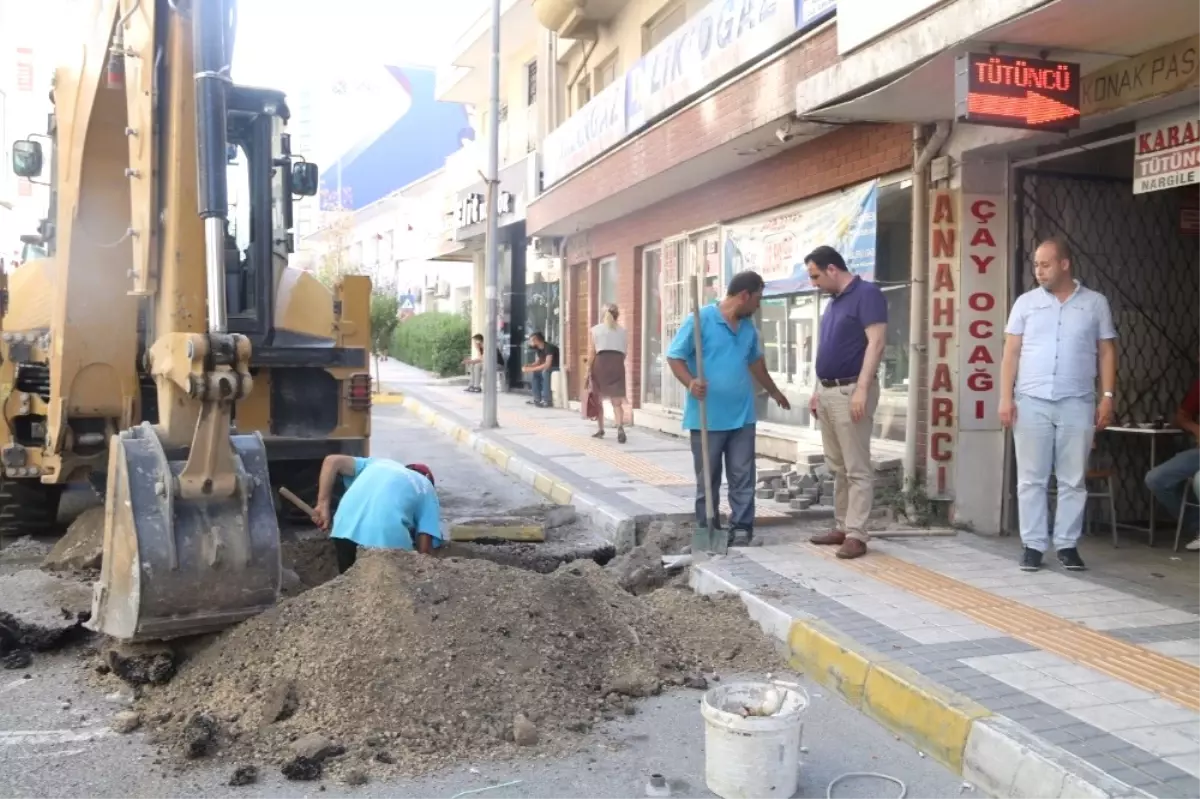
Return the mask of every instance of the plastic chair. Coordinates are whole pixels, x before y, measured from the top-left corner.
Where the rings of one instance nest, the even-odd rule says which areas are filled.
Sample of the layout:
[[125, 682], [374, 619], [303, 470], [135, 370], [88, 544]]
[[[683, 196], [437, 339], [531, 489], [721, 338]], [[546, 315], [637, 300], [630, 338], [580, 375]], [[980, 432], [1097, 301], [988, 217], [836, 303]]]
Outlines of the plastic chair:
[[[1112, 542], [1115, 549], [1118, 545], [1118, 534], [1115, 510], [1115, 490], [1114, 486], [1115, 470], [1110, 468], [1104, 469], [1089, 469], [1085, 476], [1085, 485], [1088, 485], [1087, 500], [1090, 504], [1093, 499], [1107, 500], [1109, 520], [1111, 528]], [[1102, 484], [1105, 490], [1101, 491], [1094, 490], [1090, 487], [1098, 483]], [[1089, 528], [1092, 521], [1089, 519]]]
[[[1178, 518], [1174, 546], [1174, 551], [1179, 552], [1183, 527], [1188, 508], [1195, 508], [1200, 509], [1200, 471], [1185, 483], [1183, 497]], [[1193, 497], [1195, 501], [1188, 501], [1189, 494]]]

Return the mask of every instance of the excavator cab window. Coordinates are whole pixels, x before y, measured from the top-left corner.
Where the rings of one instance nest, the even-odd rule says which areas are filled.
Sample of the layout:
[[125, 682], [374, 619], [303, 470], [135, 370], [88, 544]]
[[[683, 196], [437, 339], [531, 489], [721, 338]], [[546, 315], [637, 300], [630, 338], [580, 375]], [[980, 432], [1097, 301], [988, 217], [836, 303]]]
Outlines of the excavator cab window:
[[253, 278], [253, 255], [252, 251], [254, 210], [249, 157], [243, 145], [231, 139], [229, 149], [232, 157], [227, 160], [227, 177], [229, 210], [225, 239], [226, 300], [228, 316], [253, 319], [256, 312], [255, 303], [256, 287]]

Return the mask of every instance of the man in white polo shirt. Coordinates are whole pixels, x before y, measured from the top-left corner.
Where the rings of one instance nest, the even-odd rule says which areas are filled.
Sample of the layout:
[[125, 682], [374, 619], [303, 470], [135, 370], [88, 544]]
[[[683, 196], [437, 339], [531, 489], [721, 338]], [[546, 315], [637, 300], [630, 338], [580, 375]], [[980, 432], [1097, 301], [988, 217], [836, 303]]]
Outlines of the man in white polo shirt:
[[[1060, 563], [1068, 570], [1078, 571], [1086, 568], [1077, 550], [1087, 496], [1085, 478], [1095, 430], [1112, 424], [1117, 361], [1115, 328], [1107, 298], [1083, 286], [1073, 275], [1069, 244], [1057, 237], [1044, 241], [1035, 252], [1035, 275], [1040, 286], [1018, 297], [1010, 314], [1001, 369], [1000, 422], [1013, 429], [1018, 482], [1018, 507], [1020, 532], [1024, 548], [1020, 569], [1033, 572], [1041, 568], [1043, 556], [1053, 542]], [[1057, 480], [1057, 502], [1052, 537], [1048, 528], [1047, 486], [1052, 470]], [[1100, 398], [1097, 402], [1097, 372]]]

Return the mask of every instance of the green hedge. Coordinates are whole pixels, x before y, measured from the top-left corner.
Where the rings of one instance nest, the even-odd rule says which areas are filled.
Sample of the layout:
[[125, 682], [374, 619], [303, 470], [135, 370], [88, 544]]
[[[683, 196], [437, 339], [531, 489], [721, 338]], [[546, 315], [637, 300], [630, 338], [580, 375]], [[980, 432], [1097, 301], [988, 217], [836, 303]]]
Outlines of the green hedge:
[[469, 320], [461, 315], [441, 312], [428, 312], [415, 315], [399, 323], [394, 335], [391, 354], [403, 362], [437, 374], [444, 377], [462, 373], [462, 361], [470, 352], [471, 329]]

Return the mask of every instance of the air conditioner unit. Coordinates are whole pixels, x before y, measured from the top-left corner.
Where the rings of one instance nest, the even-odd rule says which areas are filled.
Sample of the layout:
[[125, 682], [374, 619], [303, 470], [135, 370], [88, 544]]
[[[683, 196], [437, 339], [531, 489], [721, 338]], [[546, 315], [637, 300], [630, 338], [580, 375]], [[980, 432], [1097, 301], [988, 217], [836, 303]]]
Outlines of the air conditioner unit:
[[531, 202], [543, 193], [542, 162], [540, 149], [535, 149], [528, 154], [526, 161], [526, 170], [525, 187], [526, 203]]
[[536, 256], [548, 258], [555, 258], [559, 257], [559, 251], [561, 237], [534, 237], [532, 242]]

